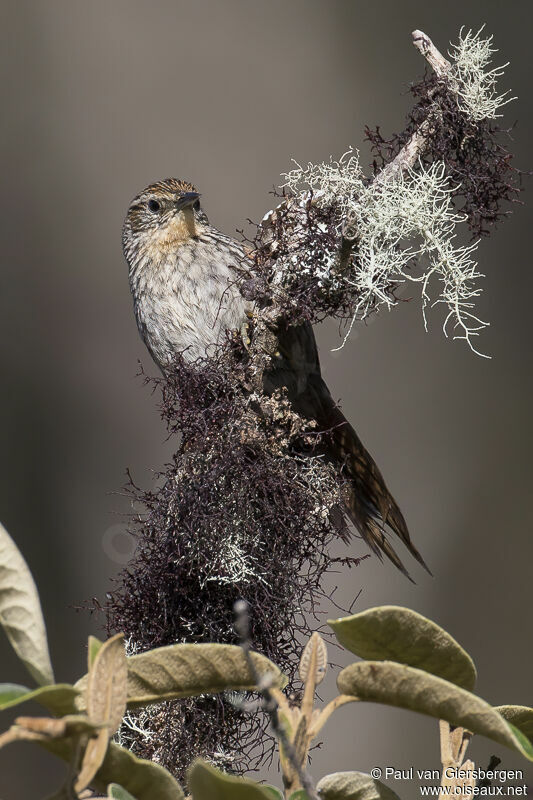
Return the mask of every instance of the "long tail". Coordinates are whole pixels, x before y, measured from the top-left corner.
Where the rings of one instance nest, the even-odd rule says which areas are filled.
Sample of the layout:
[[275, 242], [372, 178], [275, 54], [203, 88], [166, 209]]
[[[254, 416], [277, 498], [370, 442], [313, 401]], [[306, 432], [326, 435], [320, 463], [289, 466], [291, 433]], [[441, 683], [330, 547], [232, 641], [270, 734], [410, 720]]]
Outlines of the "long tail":
[[[330, 457], [341, 465], [342, 472], [347, 479], [344, 499], [346, 510], [351, 520], [374, 553], [380, 558], [385, 554], [399, 570], [412, 580], [398, 555], [390, 543], [385, 532], [386, 527], [390, 528], [401, 540], [417, 561], [431, 574], [422, 556], [411, 540], [403, 514], [387, 487], [380, 471], [353, 428], [333, 401], [326, 386], [323, 385], [321, 411], [326, 412], [320, 421], [328, 432], [328, 449]], [[329, 397], [330, 403], [324, 395], [324, 389]]]

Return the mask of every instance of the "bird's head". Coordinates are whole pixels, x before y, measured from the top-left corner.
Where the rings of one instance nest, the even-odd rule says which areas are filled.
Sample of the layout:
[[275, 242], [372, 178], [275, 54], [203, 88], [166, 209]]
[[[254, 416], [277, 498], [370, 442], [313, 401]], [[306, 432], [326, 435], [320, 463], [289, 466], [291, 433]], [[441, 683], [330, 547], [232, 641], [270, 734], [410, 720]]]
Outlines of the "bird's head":
[[181, 179], [169, 178], [150, 185], [134, 198], [129, 207], [123, 227], [123, 243], [125, 255], [129, 263], [141, 257], [157, 260], [173, 249], [198, 236], [204, 226], [208, 224], [208, 220], [200, 205], [200, 195], [192, 184]]

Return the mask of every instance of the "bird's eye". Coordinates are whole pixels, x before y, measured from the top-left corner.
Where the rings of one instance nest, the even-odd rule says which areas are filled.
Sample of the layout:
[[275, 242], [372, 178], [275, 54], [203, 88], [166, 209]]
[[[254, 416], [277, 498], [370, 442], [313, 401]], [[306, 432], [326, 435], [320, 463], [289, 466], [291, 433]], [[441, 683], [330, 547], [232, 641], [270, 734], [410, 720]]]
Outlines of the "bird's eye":
[[148, 207], [151, 212], [155, 213], [159, 211], [160, 209], [160, 203], [154, 199], [150, 199], [148, 202]]
[[196, 211], [200, 211], [200, 201], [198, 200], [197, 199], [193, 205], [193, 210]]

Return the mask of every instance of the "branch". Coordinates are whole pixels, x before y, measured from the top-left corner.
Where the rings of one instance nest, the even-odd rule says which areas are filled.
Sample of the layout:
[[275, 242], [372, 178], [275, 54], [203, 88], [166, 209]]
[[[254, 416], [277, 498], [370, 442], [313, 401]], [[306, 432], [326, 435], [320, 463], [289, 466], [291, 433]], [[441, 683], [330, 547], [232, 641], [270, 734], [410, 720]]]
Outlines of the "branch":
[[278, 717], [278, 703], [270, 687], [266, 684], [265, 679], [260, 677], [257, 672], [250, 654], [251, 648], [249, 629], [248, 605], [245, 601], [241, 600], [235, 603], [234, 608], [236, 615], [235, 627], [241, 639], [241, 645], [250, 673], [259, 693], [263, 699], [262, 707], [268, 714], [272, 728], [284, 751], [291, 766], [298, 776], [301, 785], [307, 794], [310, 800], [319, 800], [311, 778], [303, 766], [299, 761], [295, 749]]
[[[262, 393], [263, 374], [269, 368], [278, 346], [276, 328], [282, 314], [275, 304], [262, 309], [255, 317], [255, 329], [250, 350], [250, 354], [253, 365], [253, 376], [254, 388], [258, 393]], [[402, 148], [393, 160], [386, 165], [373, 180], [374, 185], [389, 183], [413, 167], [426, 147], [429, 136], [440, 114], [439, 106], [435, 101], [430, 107], [426, 118]], [[413, 44], [424, 57], [439, 79], [444, 79], [450, 74], [451, 64], [440, 52], [426, 34], [416, 29], [412, 34]], [[346, 218], [342, 227], [342, 235], [338, 273], [342, 274], [346, 269], [358, 237], [357, 224], [357, 214], [353, 211]]]
[[[438, 109], [436, 103], [434, 108], [430, 110], [428, 116], [393, 160], [382, 169], [375, 179], [375, 183], [382, 183], [395, 179], [401, 173], [413, 167], [426, 145], [427, 139], [432, 127], [435, 113]], [[416, 29], [412, 34], [413, 44], [426, 59], [439, 78], [446, 78], [451, 68], [451, 64], [440, 52], [426, 34]]]
[[[374, 179], [374, 184], [377, 185], [395, 180], [402, 173], [412, 168], [421, 154], [424, 150], [436, 116], [439, 110], [436, 103], [430, 110], [427, 117], [392, 161], [383, 168]], [[452, 65], [439, 51], [428, 36], [421, 31], [416, 30], [412, 32], [413, 44], [426, 59], [439, 78], [446, 78]], [[343, 226], [343, 240], [353, 240], [357, 237], [356, 220], [356, 215], [352, 214], [346, 220]]]
[[252, 376], [253, 390], [259, 395], [263, 394], [263, 375], [272, 366], [272, 359], [278, 350], [279, 345], [276, 330], [282, 316], [281, 310], [273, 304], [262, 309], [253, 315], [254, 330], [251, 343], [248, 350], [253, 367]]
[[413, 44], [426, 59], [438, 77], [442, 78], [446, 77], [451, 68], [451, 64], [440, 52], [433, 43], [431, 39], [423, 32], [419, 30], [412, 31]]

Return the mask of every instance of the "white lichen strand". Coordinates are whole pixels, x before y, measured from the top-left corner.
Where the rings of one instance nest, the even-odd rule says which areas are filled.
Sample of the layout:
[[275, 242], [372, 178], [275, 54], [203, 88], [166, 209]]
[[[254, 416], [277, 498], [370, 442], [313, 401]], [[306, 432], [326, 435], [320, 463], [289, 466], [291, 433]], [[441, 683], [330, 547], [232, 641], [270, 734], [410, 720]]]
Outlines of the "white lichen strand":
[[[445, 335], [466, 340], [477, 354], [471, 339], [488, 325], [473, 313], [474, 301], [482, 291], [474, 282], [482, 276], [473, 257], [478, 243], [463, 247], [455, 244], [456, 226], [465, 220], [465, 216], [455, 212], [452, 201], [452, 189], [446, 176], [444, 162], [435, 162], [426, 170], [419, 161], [415, 168], [399, 172], [394, 180], [386, 182], [377, 181], [365, 186], [362, 180], [358, 157], [350, 150], [337, 161], [330, 159], [327, 163], [296, 168], [283, 175], [286, 187], [305, 199], [312, 190], [315, 202], [341, 210], [340, 220], [350, 218], [357, 233], [357, 247], [349, 269], [341, 277], [355, 299], [353, 322], [364, 319], [382, 305], [391, 308], [397, 301], [390, 288], [407, 281], [420, 283], [424, 321], [427, 328], [426, 310], [428, 305], [445, 304], [449, 310], [443, 326]], [[323, 259], [317, 259], [314, 252], [304, 253], [299, 249], [301, 269], [308, 271], [315, 263], [316, 275], [323, 279]], [[432, 301], [429, 284], [435, 276], [440, 282], [440, 293]], [[284, 270], [288, 267], [282, 262], [277, 267]]]
[[304, 167], [293, 159], [294, 169], [281, 175], [285, 182], [280, 186], [297, 197], [299, 203], [298, 214], [293, 207], [292, 216], [293, 226], [291, 232], [287, 256], [277, 259], [274, 283], [290, 286], [293, 277], [297, 278], [302, 275], [312, 276], [317, 279], [318, 285], [332, 290], [338, 288], [337, 275], [339, 264], [339, 249], [333, 242], [329, 248], [321, 244], [311, 249], [307, 244], [309, 237], [307, 226], [306, 208], [310, 198], [318, 205], [325, 207], [333, 206], [339, 214], [339, 222], [337, 233], [341, 233], [342, 221], [348, 214], [358, 195], [364, 187], [363, 176], [359, 161], [359, 153], [351, 147], [337, 160], [330, 156], [329, 161], [317, 164], [308, 163]]
[[363, 179], [363, 173], [360, 166], [359, 152], [351, 147], [336, 161], [331, 155], [329, 161], [316, 164], [310, 162], [304, 167], [294, 160], [295, 168], [287, 173], [282, 173], [281, 177], [286, 181], [280, 186], [287, 189], [294, 194], [298, 194], [304, 186], [312, 192], [315, 199], [325, 206], [334, 205], [344, 216], [348, 213], [350, 205], [354, 202], [364, 186]]
[[[247, 585], [260, 583], [267, 586], [269, 577], [264, 565], [250, 554], [250, 546], [244, 547], [244, 537], [250, 534], [243, 531], [243, 509], [236, 502], [225, 507], [223, 527], [216, 525], [222, 534], [208, 564], [205, 574], [198, 576], [199, 584], [202, 589], [209, 583], [220, 585]], [[309, 456], [302, 458], [294, 455], [288, 456], [280, 456], [280, 472], [284, 460], [299, 462], [299, 469], [294, 479], [304, 493], [319, 491], [324, 504], [315, 506], [306, 519], [302, 521], [302, 530], [306, 531], [318, 522], [324, 525], [339, 502], [339, 489], [335, 471], [332, 466], [320, 456]], [[191, 537], [182, 542], [188, 552], [190, 561], [196, 560], [198, 548], [202, 546], [202, 537]], [[135, 641], [128, 639], [126, 644], [128, 656], [137, 653]], [[227, 492], [226, 480], [222, 478], [219, 485], [221, 497], [225, 497]], [[262, 537], [261, 529], [257, 528], [257, 536]]]
[[235, 518], [235, 527], [222, 543], [210, 571], [201, 583], [202, 589], [208, 582], [214, 582], [218, 585], [222, 584], [233, 585], [238, 584], [247, 585], [258, 581], [265, 582], [259, 573], [260, 568], [245, 550], [242, 545], [239, 534], [239, 518], [237, 509], [230, 509], [230, 515], [233, 511]]
[[[451, 329], [453, 338], [465, 339], [471, 348], [479, 354], [472, 344], [472, 338], [488, 325], [473, 313], [474, 301], [482, 291], [474, 282], [482, 276], [472, 255], [477, 247], [477, 242], [467, 246], [456, 246], [456, 225], [464, 221], [465, 217], [455, 212], [452, 201], [452, 192], [443, 162], [436, 162], [426, 169], [419, 164], [417, 170], [408, 170], [386, 184], [373, 184], [363, 190], [353, 210], [357, 219], [358, 247], [353, 272], [347, 276], [357, 296], [355, 318], [364, 318], [377, 307], [384, 304], [389, 307], [397, 302], [390, 295], [390, 285], [408, 281], [420, 283], [424, 321], [427, 329], [426, 309], [428, 304], [445, 304], [449, 310], [442, 329], [447, 337]], [[432, 301], [430, 294], [430, 282], [434, 276], [441, 282], [439, 297]]]
[[478, 122], [485, 119], [492, 119], [503, 116], [497, 112], [502, 107], [516, 98], [510, 96], [510, 90], [498, 95], [497, 81], [503, 74], [508, 62], [496, 68], [488, 69], [494, 53], [499, 52], [492, 47], [493, 37], [483, 38], [481, 35], [484, 25], [476, 34], [469, 30], [463, 34], [463, 27], [460, 32], [458, 44], [451, 45], [450, 55], [453, 61], [449, 76], [453, 90], [457, 93], [459, 107], [471, 119]]
[[115, 740], [119, 746], [129, 749], [139, 738], [147, 742], [154, 740], [156, 735], [152, 728], [153, 722], [152, 707], [149, 706], [145, 708], [133, 711], [127, 711], [122, 720], [122, 724], [116, 735]]

